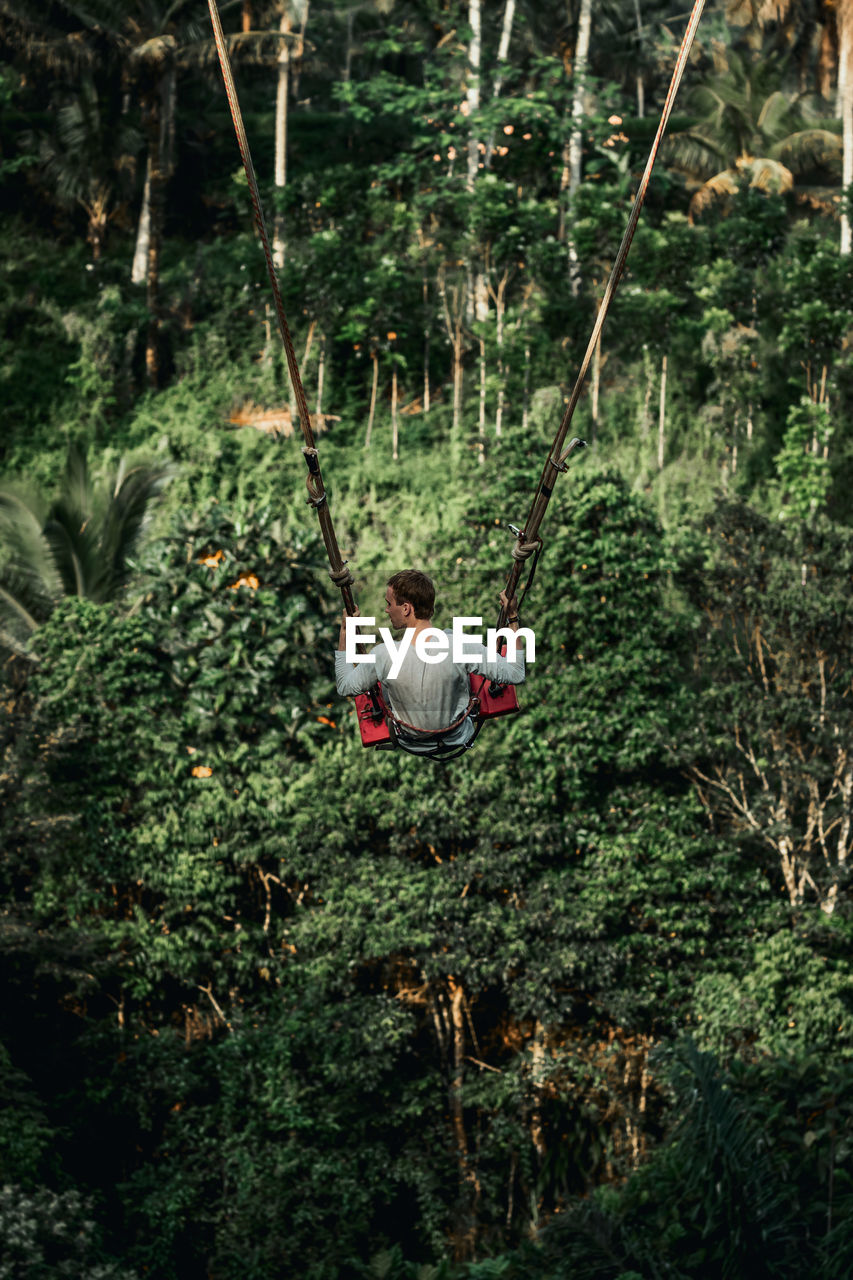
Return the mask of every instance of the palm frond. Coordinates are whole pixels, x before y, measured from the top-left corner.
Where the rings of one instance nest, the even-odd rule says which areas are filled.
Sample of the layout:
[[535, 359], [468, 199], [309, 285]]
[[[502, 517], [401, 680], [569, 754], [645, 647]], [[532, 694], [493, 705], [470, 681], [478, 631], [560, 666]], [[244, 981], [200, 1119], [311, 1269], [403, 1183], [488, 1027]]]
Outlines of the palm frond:
[[83, 525], [93, 514], [93, 497], [86, 452], [76, 441], [69, 446], [64, 477], [61, 502], [70, 520], [77, 520]]
[[36, 630], [38, 626], [38, 622], [26, 608], [15, 594], [9, 591], [0, 583], [0, 612], [13, 615], [22, 622], [30, 633]]
[[776, 90], [768, 95], [761, 106], [756, 122], [757, 127], [767, 138], [771, 139], [778, 136], [780, 131], [789, 132], [787, 125], [790, 114], [790, 107], [788, 99], [780, 90]]
[[12, 489], [0, 489], [0, 622], [3, 629], [0, 644], [24, 653], [32, 630], [48, 618], [63, 595], [75, 595], [102, 602], [114, 597], [127, 581], [129, 560], [140, 543], [152, 505], [171, 474], [169, 467], [140, 463], [130, 468], [123, 458], [108, 482], [95, 490], [84, 449], [73, 445], [69, 451], [61, 492], [49, 507], [42, 501]]
[[150, 517], [153, 500], [161, 493], [171, 474], [167, 467], [139, 465], [126, 471], [123, 459], [112, 486], [111, 496], [99, 533], [99, 539], [104, 568], [109, 578], [107, 589], [111, 595], [123, 585], [127, 576], [128, 561], [135, 553]]
[[732, 1257], [745, 1261], [747, 1256], [761, 1256], [764, 1250], [783, 1254], [790, 1239], [789, 1196], [769, 1142], [755, 1121], [738, 1099], [712, 1053], [702, 1053], [690, 1040], [679, 1047], [672, 1082], [681, 1103], [682, 1118], [675, 1135], [682, 1157], [681, 1177], [685, 1195], [703, 1206], [708, 1223], [725, 1232]]
[[33, 593], [45, 600], [56, 600], [63, 594], [62, 579], [49, 543], [44, 536], [45, 514], [43, 504], [37, 499], [8, 488], [0, 491], [0, 548], [3, 552], [4, 574], [14, 574], [16, 593], [23, 589], [21, 584], [29, 582]]
[[738, 176], [736, 170], [727, 169], [715, 175], [707, 181], [703, 185], [692, 197], [689, 207], [689, 217], [691, 221], [703, 215], [718, 199], [736, 194], [739, 185]]
[[91, 504], [88, 514], [80, 509], [79, 495], [69, 498], [63, 495], [52, 504], [44, 529], [44, 536], [50, 547], [63, 582], [63, 594], [98, 599], [97, 585], [105, 573], [98, 528], [91, 515]]
[[691, 129], [672, 136], [665, 144], [665, 152], [666, 162], [686, 175], [703, 179], [710, 177], [719, 167], [724, 158], [724, 151], [716, 142], [697, 130]]
[[778, 142], [770, 151], [771, 157], [780, 160], [796, 173], [814, 167], [840, 170], [842, 158], [842, 139], [837, 135], [825, 129], [810, 128], [791, 134]]

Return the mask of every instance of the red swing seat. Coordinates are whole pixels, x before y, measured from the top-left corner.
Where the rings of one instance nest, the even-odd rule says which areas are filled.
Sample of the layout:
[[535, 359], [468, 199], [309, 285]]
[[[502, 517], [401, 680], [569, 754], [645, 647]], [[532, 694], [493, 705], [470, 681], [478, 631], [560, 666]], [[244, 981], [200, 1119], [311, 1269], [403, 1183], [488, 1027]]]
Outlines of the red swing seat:
[[[381, 693], [381, 684], [377, 682], [376, 691], [372, 689], [366, 693], [356, 695], [355, 701], [361, 738], [363, 747], [393, 746], [394, 742]], [[469, 674], [469, 686], [472, 697], [476, 697], [479, 702], [478, 710], [473, 714], [475, 719], [480, 721], [518, 712], [519, 708], [515, 686], [498, 684], [481, 675]]]

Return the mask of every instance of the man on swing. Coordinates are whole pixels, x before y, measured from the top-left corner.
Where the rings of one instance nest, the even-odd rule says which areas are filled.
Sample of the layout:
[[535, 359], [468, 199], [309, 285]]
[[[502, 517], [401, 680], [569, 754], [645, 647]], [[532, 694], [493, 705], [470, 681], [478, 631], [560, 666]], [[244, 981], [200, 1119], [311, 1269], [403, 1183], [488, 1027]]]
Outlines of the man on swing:
[[[393, 630], [413, 632], [401, 663], [383, 642], [372, 653], [374, 663], [351, 663], [346, 660], [346, 612], [342, 617], [338, 646], [335, 657], [337, 691], [342, 697], [365, 693], [379, 681], [394, 717], [401, 745], [415, 754], [441, 754], [471, 742], [477, 725], [470, 714], [468, 673], [476, 673], [501, 684], [521, 684], [525, 678], [524, 654], [517, 652], [513, 662], [502, 656], [489, 662], [485, 647], [466, 637], [466, 650], [477, 655], [461, 663], [454, 663], [449, 640], [440, 656], [434, 650], [429, 664], [420, 659], [414, 644], [421, 632], [434, 629], [431, 624], [436, 592], [432, 579], [418, 570], [403, 570], [388, 579], [385, 596], [386, 613]], [[517, 598], [508, 599], [503, 591], [499, 594], [510, 630], [517, 631], [519, 625]]]

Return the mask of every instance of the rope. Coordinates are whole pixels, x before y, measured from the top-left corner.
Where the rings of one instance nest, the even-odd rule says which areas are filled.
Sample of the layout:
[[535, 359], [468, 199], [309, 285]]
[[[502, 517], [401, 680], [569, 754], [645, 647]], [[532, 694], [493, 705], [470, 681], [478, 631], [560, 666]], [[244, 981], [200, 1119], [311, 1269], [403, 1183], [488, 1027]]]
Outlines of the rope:
[[[696, 0], [680, 47], [661, 117], [621, 244], [612, 268], [587, 348], [562, 420], [543, 468], [526, 524], [518, 535], [517, 545], [513, 550], [513, 562], [505, 589], [507, 597], [511, 599], [517, 588], [525, 555], [516, 554], [516, 550], [529, 545], [535, 541], [558, 474], [566, 469], [566, 462], [572, 451], [585, 443], [576, 439], [561, 453], [601, 331], [623, 272], [660, 146], [684, 72], [703, 11], [705, 0]], [[505, 609], [501, 608], [498, 625], [502, 626], [505, 620]]]
[[274, 298], [279, 330], [286, 356], [290, 380], [296, 401], [300, 425], [305, 442], [304, 454], [309, 471], [307, 479], [308, 501], [316, 511], [330, 565], [330, 576], [342, 593], [347, 614], [355, 613], [355, 602], [350, 588], [354, 581], [341, 556], [331, 518], [312, 429], [311, 421], [297, 360], [286, 316], [262, 208], [261, 200], [216, 0], [208, 0], [213, 33], [239, 149], [249, 188], [255, 223], [261, 242]]

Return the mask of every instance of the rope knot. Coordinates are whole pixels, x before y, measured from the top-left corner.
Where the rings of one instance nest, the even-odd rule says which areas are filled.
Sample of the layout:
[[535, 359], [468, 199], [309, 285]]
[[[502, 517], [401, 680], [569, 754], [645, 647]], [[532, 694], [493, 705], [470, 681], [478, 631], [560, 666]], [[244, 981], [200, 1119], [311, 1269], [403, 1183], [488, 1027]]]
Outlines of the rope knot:
[[523, 562], [531, 556], [541, 545], [541, 538], [531, 542], [525, 542], [517, 541], [513, 547], [511, 553], [513, 558], [519, 562]]
[[329, 568], [329, 575], [335, 585], [342, 590], [346, 587], [354, 583], [354, 579], [345, 562], [343, 566], [340, 570]]

